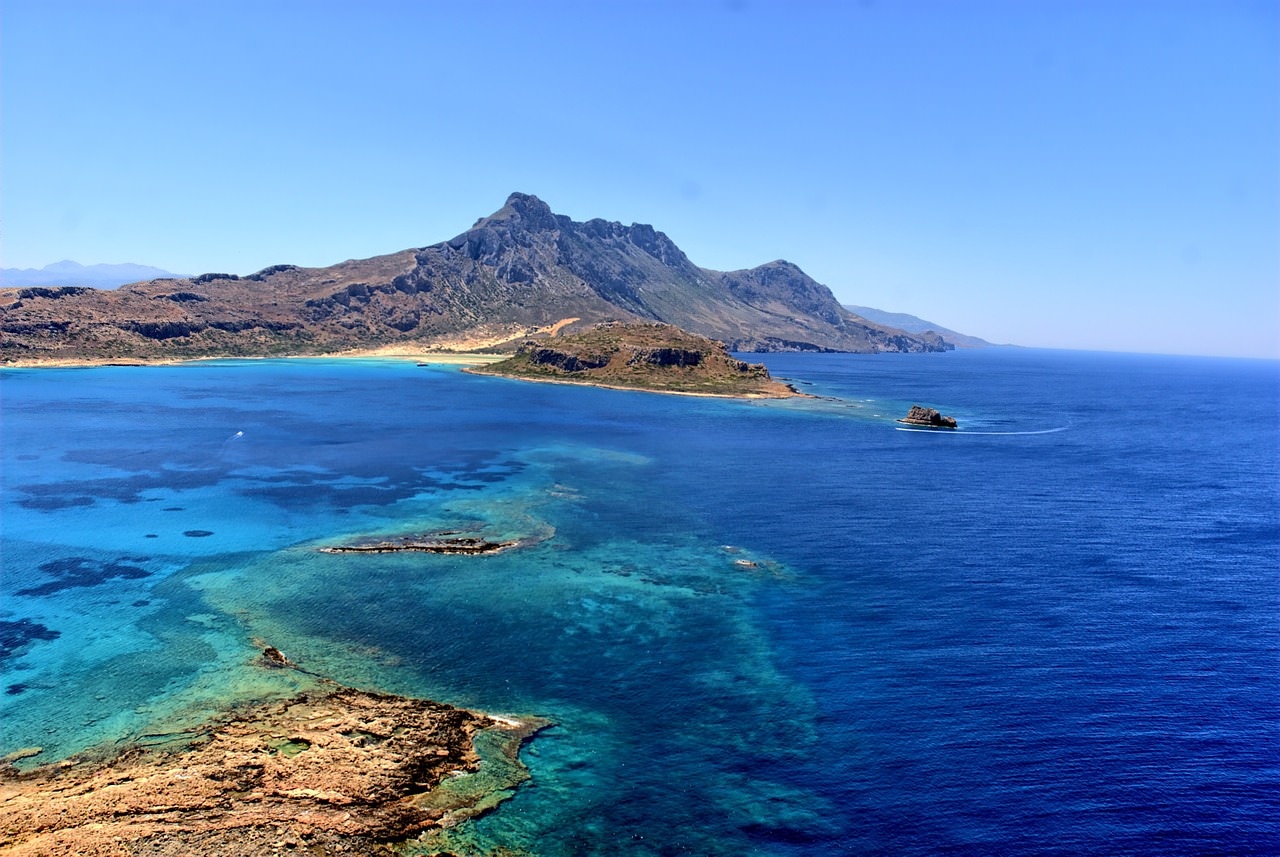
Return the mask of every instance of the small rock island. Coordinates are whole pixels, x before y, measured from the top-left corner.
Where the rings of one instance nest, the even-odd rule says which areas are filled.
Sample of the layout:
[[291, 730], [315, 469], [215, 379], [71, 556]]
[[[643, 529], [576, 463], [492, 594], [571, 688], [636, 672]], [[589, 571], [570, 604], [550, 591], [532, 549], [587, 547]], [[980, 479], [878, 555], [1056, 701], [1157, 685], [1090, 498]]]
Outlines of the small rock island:
[[397, 539], [370, 540], [318, 548], [322, 553], [392, 553], [415, 552], [458, 555], [475, 555], [498, 552], [521, 545], [516, 541], [495, 542], [473, 537], [456, 537], [444, 538], [429, 534], [422, 536], [404, 536]]
[[748, 398], [784, 398], [802, 395], [787, 384], [773, 379], [764, 365], [747, 363], [731, 356], [724, 344], [666, 324], [606, 322], [582, 332], [524, 341], [513, 356], [503, 361], [467, 370], [477, 374], [491, 374], [530, 380], [554, 381], [679, 394]]
[[936, 429], [957, 429], [957, 422], [953, 417], [940, 414], [936, 409], [923, 407], [913, 404], [907, 416], [897, 421], [907, 425]]

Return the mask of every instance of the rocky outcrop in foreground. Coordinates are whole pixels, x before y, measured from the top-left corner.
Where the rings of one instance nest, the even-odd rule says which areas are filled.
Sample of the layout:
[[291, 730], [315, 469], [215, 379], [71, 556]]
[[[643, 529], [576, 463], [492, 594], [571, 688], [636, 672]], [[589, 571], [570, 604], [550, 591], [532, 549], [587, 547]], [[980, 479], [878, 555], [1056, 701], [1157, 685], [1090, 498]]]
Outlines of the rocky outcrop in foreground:
[[[104, 758], [81, 758], [20, 773], [10, 761], [0, 768], [0, 851], [7, 855], [74, 855], [78, 857], [135, 854], [162, 855], [395, 854], [392, 845], [491, 808], [528, 775], [515, 759], [521, 742], [544, 724], [503, 721], [442, 704], [339, 687], [238, 711], [212, 723], [183, 747], [154, 748], [132, 747]], [[467, 790], [460, 775], [482, 765], [473, 740], [483, 729], [502, 732], [506, 782], [487, 781], [483, 790]]]
[[913, 405], [906, 417], [898, 420], [898, 422], [910, 425], [934, 428], [953, 429], [957, 428], [957, 422], [953, 417], [941, 415], [936, 409]]

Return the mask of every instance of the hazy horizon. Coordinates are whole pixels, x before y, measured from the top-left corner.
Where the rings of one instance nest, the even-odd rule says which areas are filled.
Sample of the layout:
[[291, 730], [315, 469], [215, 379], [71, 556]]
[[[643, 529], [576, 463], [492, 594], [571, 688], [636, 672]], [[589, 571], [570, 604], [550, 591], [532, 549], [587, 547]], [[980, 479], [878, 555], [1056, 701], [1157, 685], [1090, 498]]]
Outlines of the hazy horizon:
[[1277, 358], [1280, 354], [1278, 8], [1267, 2], [1129, 4], [661, 2], [622, 5], [567, 2], [460, 7], [438, 3], [224, 3], [208, 8], [147, 1], [116, 4], [3, 0], [4, 268], [38, 268], [59, 260], [246, 274], [279, 262], [317, 267], [445, 241], [499, 208], [510, 192], [535, 193], [560, 215], [652, 224], [703, 267], [733, 271], [784, 257], [830, 288], [841, 302], [915, 315], [989, 341], [1037, 347]]

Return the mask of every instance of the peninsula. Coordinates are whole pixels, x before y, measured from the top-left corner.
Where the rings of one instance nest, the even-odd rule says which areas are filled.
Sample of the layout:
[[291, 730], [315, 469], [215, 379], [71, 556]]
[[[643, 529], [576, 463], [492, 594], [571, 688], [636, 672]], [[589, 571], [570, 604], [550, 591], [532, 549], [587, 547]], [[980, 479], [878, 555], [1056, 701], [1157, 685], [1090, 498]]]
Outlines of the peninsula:
[[562, 382], [677, 394], [746, 398], [784, 398], [802, 395], [785, 383], [773, 379], [764, 365], [748, 363], [730, 356], [724, 344], [665, 324], [625, 324], [604, 323], [586, 331], [523, 342], [513, 356], [500, 362], [465, 370], [475, 374], [498, 375], [528, 380]]

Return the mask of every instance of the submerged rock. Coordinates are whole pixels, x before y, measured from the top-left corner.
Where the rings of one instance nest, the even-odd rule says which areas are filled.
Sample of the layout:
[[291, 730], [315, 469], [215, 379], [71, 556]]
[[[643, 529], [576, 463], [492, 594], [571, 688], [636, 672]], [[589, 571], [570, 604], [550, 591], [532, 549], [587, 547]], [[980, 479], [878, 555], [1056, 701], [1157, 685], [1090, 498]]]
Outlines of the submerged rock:
[[263, 650], [261, 658], [263, 663], [268, 667], [281, 668], [296, 668], [297, 665], [288, 658], [277, 648], [273, 646], [266, 646]]
[[15, 762], [24, 759], [33, 757], [43, 752], [43, 747], [27, 747], [12, 751], [0, 758], [0, 766], [11, 765]]

